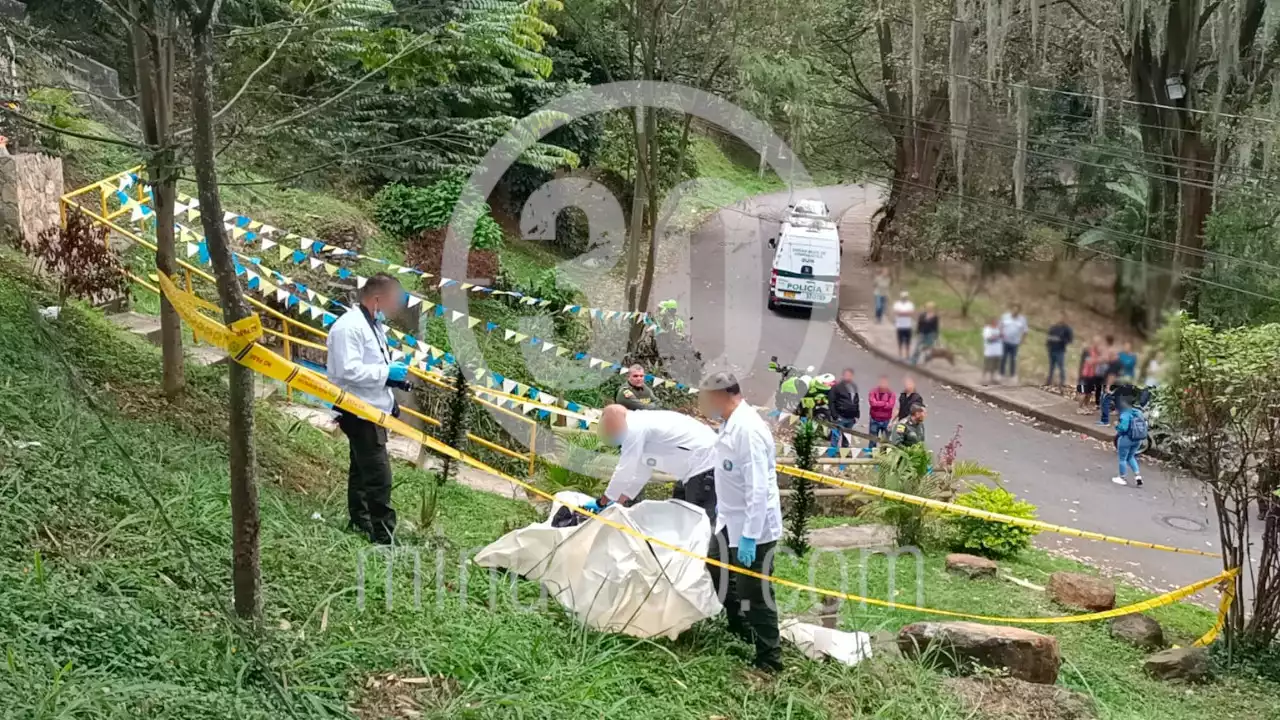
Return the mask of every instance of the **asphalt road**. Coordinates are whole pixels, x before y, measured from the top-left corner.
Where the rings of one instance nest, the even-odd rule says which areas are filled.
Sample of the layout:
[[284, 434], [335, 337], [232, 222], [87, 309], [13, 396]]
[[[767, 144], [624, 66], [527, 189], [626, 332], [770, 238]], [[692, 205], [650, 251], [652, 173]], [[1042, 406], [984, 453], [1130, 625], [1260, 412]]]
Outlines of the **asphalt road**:
[[[1108, 445], [1038, 426], [1031, 421], [922, 378], [916, 382], [927, 403], [929, 443], [936, 450], [949, 440], [957, 426], [963, 426], [961, 457], [977, 460], [1001, 472], [1010, 490], [1037, 505], [1043, 521], [1144, 541], [1216, 552], [1219, 547], [1215, 521], [1197, 482], [1167, 468], [1148, 463], [1143, 469], [1146, 488], [1114, 486], [1109, 479], [1116, 473], [1115, 456]], [[691, 315], [690, 334], [710, 369], [731, 369], [738, 374], [748, 399], [756, 404], [770, 404], [779, 378], [766, 367], [772, 354], [785, 363], [837, 373], [846, 366], [854, 367], [863, 397], [881, 374], [889, 375], [897, 389], [907, 369], [875, 357], [844, 337], [833, 318], [767, 311], [765, 300], [772, 254], [766, 240], [776, 234], [776, 218], [786, 208], [788, 193], [760, 196], [721, 211], [693, 234], [683, 272], [664, 272], [658, 280], [657, 298], [678, 297], [683, 314]], [[1141, 585], [1162, 590], [1210, 577], [1222, 569], [1216, 559], [1144, 550], [1045, 534], [1038, 539], [1039, 545], [1130, 576]], [[870, 216], [879, 203], [879, 193], [856, 185], [816, 189], [835, 217], [850, 225]], [[843, 257], [841, 307], [856, 307], [870, 298], [863, 252], [852, 246]]]

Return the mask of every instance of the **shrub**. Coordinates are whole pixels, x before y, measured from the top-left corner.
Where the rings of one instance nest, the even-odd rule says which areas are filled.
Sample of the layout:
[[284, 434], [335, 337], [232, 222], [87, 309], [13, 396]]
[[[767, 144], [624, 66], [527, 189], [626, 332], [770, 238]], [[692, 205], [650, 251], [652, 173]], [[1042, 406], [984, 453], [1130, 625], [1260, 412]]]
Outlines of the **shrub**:
[[[816, 503], [811, 481], [803, 477], [791, 476], [792, 501], [786, 518], [787, 532], [785, 543], [796, 555], [802, 557], [807, 554], [810, 547], [807, 541], [808, 522]], [[803, 420], [793, 437], [793, 445], [796, 456], [796, 468], [812, 472], [815, 468], [817, 449], [820, 433], [817, 425], [809, 420]]]
[[[945, 486], [945, 476], [931, 471], [932, 456], [921, 443], [907, 448], [887, 447], [876, 466], [877, 483], [881, 488], [928, 499], [938, 499]], [[905, 502], [881, 499], [874, 502], [870, 507], [870, 514], [895, 528], [898, 543], [903, 546], [922, 546], [929, 537], [928, 509], [922, 506]]]
[[468, 186], [462, 177], [454, 176], [436, 182], [426, 187], [420, 187], [392, 184], [384, 187], [375, 195], [374, 217], [383, 229], [401, 239], [407, 239], [425, 231], [442, 229], [450, 224], [457, 205], [462, 201], [464, 213], [475, 216], [475, 223], [470, 245], [471, 249], [492, 250], [501, 247], [503, 236], [501, 228], [493, 218], [488, 203], [468, 193], [464, 196]]
[[53, 226], [43, 231], [35, 239], [23, 238], [22, 249], [35, 258], [34, 266], [55, 274], [58, 282], [59, 301], [64, 301], [70, 296], [96, 303], [109, 301], [127, 292], [129, 285], [120, 257], [110, 248], [106, 228], [94, 225], [88, 216], [74, 209], [67, 217], [66, 228]]
[[[1018, 526], [959, 515], [950, 515], [947, 519], [953, 546], [958, 549], [997, 559], [1011, 557], [1026, 549], [1038, 531]], [[954, 503], [966, 507], [1026, 519], [1035, 519], [1036, 507], [1031, 503], [1017, 499], [1013, 494], [998, 486], [975, 485], [972, 489], [958, 496]]]

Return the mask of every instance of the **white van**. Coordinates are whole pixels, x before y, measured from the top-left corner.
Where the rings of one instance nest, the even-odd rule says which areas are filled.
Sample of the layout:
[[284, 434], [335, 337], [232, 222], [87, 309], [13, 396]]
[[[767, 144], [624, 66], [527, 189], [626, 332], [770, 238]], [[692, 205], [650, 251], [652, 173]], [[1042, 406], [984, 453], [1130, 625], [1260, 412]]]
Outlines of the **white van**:
[[814, 219], [798, 219], [795, 223], [782, 223], [779, 238], [770, 241], [770, 246], [775, 248], [767, 305], [772, 310], [780, 306], [819, 307], [832, 305], [835, 301], [840, 278], [840, 241], [835, 223]]
[[789, 205], [787, 222], [799, 222], [810, 219], [830, 220], [829, 210], [825, 203], [817, 199], [801, 199]]

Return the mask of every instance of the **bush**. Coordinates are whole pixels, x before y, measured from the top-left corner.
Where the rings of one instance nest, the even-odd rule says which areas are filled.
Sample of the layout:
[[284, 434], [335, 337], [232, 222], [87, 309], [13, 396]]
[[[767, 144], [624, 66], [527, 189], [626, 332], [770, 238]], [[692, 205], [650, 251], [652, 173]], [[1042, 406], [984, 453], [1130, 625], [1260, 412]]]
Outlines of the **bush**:
[[[931, 472], [932, 456], [921, 443], [907, 448], [888, 447], [878, 461], [876, 468], [877, 484], [884, 489], [928, 499], [938, 499], [945, 487], [945, 476], [940, 473]], [[928, 524], [928, 509], [916, 504], [882, 499], [874, 502], [870, 507], [870, 514], [895, 528], [899, 545], [906, 546], [922, 546], [930, 536]]]
[[430, 230], [439, 230], [449, 225], [459, 201], [465, 202], [462, 209], [475, 216], [474, 232], [469, 246], [473, 249], [492, 250], [501, 247], [503, 236], [501, 228], [493, 218], [487, 203], [469, 193], [464, 197], [467, 186], [465, 179], [455, 176], [438, 181], [427, 187], [418, 187], [394, 184], [383, 187], [375, 196], [374, 217], [383, 229], [401, 239], [406, 239]]
[[[1026, 549], [1038, 531], [1022, 527], [965, 516], [951, 515], [947, 519], [953, 546], [957, 549], [996, 559], [1011, 557]], [[1031, 503], [1017, 499], [1013, 494], [999, 486], [975, 485], [972, 489], [958, 496], [954, 503], [966, 507], [1026, 519], [1035, 519], [1036, 507]]]

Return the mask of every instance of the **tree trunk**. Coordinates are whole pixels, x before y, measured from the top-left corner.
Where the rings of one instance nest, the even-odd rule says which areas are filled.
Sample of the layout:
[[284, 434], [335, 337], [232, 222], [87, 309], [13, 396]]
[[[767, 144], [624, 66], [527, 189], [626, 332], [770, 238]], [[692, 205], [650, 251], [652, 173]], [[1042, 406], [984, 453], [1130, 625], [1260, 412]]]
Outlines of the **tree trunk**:
[[[235, 266], [224, 232], [223, 215], [217, 180], [213, 98], [213, 71], [214, 65], [212, 27], [215, 17], [192, 18], [193, 62], [191, 80], [191, 104], [194, 121], [194, 165], [200, 200], [202, 223], [226, 324], [249, 317], [250, 312], [236, 275]], [[254, 371], [235, 361], [229, 365], [229, 412], [228, 439], [230, 462], [230, 493], [233, 539], [233, 578], [235, 611], [243, 618], [260, 619], [259, 514], [253, 429]]]
[[[156, 267], [158, 272], [170, 277], [177, 271], [174, 237], [174, 217], [177, 171], [174, 152], [169, 145], [172, 140], [174, 49], [175, 17], [162, 5], [150, 0], [134, 2], [132, 10], [138, 20], [132, 31], [132, 39], [135, 75], [138, 88], [144, 140], [150, 149], [147, 165], [156, 219]], [[173, 400], [182, 393], [185, 383], [182, 332], [180, 319], [168, 300], [162, 294], [160, 302], [162, 365], [162, 383], [165, 396]]]

